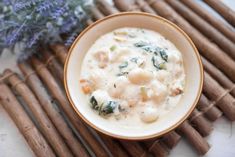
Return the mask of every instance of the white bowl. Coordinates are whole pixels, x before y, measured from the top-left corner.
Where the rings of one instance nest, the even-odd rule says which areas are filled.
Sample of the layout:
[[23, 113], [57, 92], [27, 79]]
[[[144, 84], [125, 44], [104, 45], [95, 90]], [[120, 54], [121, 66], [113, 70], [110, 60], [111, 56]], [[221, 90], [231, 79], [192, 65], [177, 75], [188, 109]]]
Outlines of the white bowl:
[[[64, 70], [65, 74], [64, 82], [67, 96], [72, 106], [79, 116], [89, 125], [95, 129], [103, 133], [117, 138], [134, 140], [145, 139], [160, 136], [174, 129], [186, 119], [196, 106], [202, 90], [203, 80], [203, 69], [199, 54], [195, 46], [189, 37], [178, 27], [176, 25], [161, 17], [145, 13], [127, 12], [109, 16], [92, 24], [81, 33], [74, 42], [69, 51]], [[144, 127], [131, 128], [120, 125], [116, 125], [115, 123], [111, 123], [105, 119], [94, 113], [90, 106], [86, 102], [82, 92], [81, 92], [79, 83], [81, 67], [83, 59], [91, 45], [102, 35], [122, 27], [139, 27], [153, 30], [158, 32], [172, 42], [182, 53], [186, 77], [185, 91], [180, 101], [175, 108], [155, 122]]]

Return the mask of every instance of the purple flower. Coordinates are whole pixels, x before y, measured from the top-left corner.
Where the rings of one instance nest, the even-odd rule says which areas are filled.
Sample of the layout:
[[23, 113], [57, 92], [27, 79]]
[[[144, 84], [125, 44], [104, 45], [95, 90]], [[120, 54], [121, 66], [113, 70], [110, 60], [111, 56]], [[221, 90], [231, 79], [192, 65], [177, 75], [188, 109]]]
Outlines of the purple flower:
[[50, 1], [46, 1], [46, 0], [45, 1], [38, 5], [36, 9], [37, 12], [41, 13], [41, 14], [45, 12], [53, 7], [53, 5]]
[[78, 21], [79, 20], [72, 16], [64, 20], [62, 27], [61, 26], [61, 31], [62, 33], [66, 33], [70, 32], [73, 27], [77, 24]]
[[36, 48], [41, 44], [50, 44], [56, 42], [61, 41], [60, 35], [65, 33], [70, 35], [66, 43], [71, 44], [83, 26], [83, 22], [86, 17], [86, 13], [84, 9], [85, 0], [4, 0], [0, 1], [0, 36], [3, 38], [0, 38], [0, 53], [3, 48], [9, 47], [7, 48], [14, 47], [17, 42], [21, 42], [24, 46], [21, 55], [20, 59], [25, 59], [37, 50]]
[[78, 34], [79, 33], [75, 32], [73, 33], [69, 36], [65, 42], [66, 47], [67, 46], [70, 46], [76, 38]]
[[16, 2], [13, 6], [14, 11], [17, 12], [23, 9], [28, 9], [26, 8], [31, 7], [36, 4], [35, 3], [34, 1], [29, 1], [27, 2]]
[[38, 32], [31, 37], [27, 43], [26, 41], [26, 47], [29, 48], [30, 48], [35, 45], [42, 35], [43, 35], [44, 31], [40, 31]]
[[11, 4], [11, 0], [3, 0], [3, 3], [6, 5], [10, 5]]
[[66, 13], [64, 12], [68, 10], [68, 6], [66, 5], [55, 9], [54, 12], [51, 13], [52, 18], [55, 19], [56, 19], [62, 15]]

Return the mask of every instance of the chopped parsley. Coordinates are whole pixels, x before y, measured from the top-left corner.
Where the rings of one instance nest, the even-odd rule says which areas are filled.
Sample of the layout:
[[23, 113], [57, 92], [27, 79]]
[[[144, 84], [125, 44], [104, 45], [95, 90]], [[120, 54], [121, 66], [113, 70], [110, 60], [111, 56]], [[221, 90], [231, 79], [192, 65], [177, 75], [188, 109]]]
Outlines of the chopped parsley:
[[114, 45], [110, 47], [110, 51], [115, 51], [117, 47], [117, 46]]
[[124, 62], [120, 65], [119, 66], [120, 69], [126, 68], [128, 66], [128, 62], [126, 61]]

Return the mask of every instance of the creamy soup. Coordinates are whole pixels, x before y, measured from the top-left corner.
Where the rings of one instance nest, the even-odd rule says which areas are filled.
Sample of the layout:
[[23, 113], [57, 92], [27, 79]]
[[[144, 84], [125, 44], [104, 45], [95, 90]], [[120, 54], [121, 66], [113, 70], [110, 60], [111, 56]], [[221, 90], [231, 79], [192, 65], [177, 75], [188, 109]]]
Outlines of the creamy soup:
[[104, 118], [111, 121], [127, 122], [132, 123], [136, 122], [145, 123], [152, 123], [171, 110], [176, 107], [184, 91], [185, 77], [182, 55], [177, 48], [173, 44], [158, 33], [150, 30], [139, 28], [132, 28], [126, 27], [124, 28], [117, 29], [98, 38], [88, 51], [83, 61], [80, 77], [80, 81], [81, 89], [87, 99], [87, 105], [90, 105], [91, 109], [94, 110], [94, 114], [98, 114]]

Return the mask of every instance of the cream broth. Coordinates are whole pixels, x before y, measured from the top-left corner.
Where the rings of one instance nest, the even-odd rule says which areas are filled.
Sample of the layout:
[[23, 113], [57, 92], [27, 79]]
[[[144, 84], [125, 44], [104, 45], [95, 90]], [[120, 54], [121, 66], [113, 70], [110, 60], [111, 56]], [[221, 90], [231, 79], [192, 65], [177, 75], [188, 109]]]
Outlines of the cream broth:
[[134, 123], [152, 123], [171, 110], [177, 105], [183, 93], [185, 81], [185, 76], [182, 56], [178, 49], [173, 44], [158, 33], [147, 29], [125, 27], [113, 31], [98, 38], [88, 51], [83, 61], [80, 77], [80, 87], [87, 99], [87, 104], [94, 110], [94, 114], [98, 114], [110, 121], [117, 121], [119, 124], [135, 126]]

